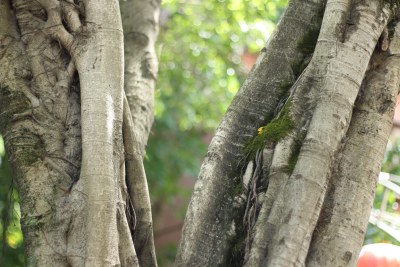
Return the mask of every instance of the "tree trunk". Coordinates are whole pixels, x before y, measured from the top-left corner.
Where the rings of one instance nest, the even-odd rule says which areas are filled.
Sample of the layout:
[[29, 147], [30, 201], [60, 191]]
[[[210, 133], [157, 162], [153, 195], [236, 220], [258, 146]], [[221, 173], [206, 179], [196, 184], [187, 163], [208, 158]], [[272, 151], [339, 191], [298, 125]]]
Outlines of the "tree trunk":
[[[0, 127], [20, 194], [21, 208], [21, 223], [24, 234], [27, 266], [156, 266], [149, 196], [142, 161], [142, 148], [148, 134], [151, 122], [146, 122], [147, 131], [142, 131], [143, 125], [134, 124], [124, 92], [124, 63], [123, 34], [118, 1], [76, 1], [40, 0], [36, 1], [18, 0], [1, 0], [0, 5]], [[151, 50], [157, 33], [157, 19], [149, 32], [153, 40], [146, 49]], [[159, 2], [154, 2], [147, 13], [157, 17]], [[147, 109], [146, 119], [151, 121], [152, 106], [146, 103]], [[156, 67], [152, 72], [150, 87], [154, 85]], [[137, 82], [136, 91], [149, 90]], [[134, 20], [138, 15], [134, 14], [127, 19]], [[144, 28], [141, 22], [136, 24], [139, 29]], [[141, 102], [131, 103], [136, 107]], [[139, 6], [148, 4], [140, 1]]]
[[160, 0], [155, 0], [139, 1], [130, 0], [121, 2], [122, 19], [124, 31], [125, 57], [125, 90], [135, 127], [134, 129], [138, 137], [142, 153], [143, 153], [150, 131], [153, 121], [155, 83], [158, 69], [158, 63], [157, 56], [155, 52], [155, 43], [158, 33]]
[[143, 256], [141, 260], [142, 266], [151, 266], [156, 263], [153, 232], [152, 217], [150, 199], [144, 168], [142, 162], [142, 158], [153, 121], [154, 111], [154, 95], [155, 85], [158, 68], [158, 61], [155, 52], [155, 43], [158, 33], [160, 0], [154, 0], [140, 1], [134, 0], [121, 1], [122, 20], [124, 31], [125, 65], [125, 87], [126, 100], [125, 105], [130, 107], [123, 109], [128, 112], [131, 111], [131, 115], [126, 117], [132, 117], [132, 120], [126, 120], [127, 126], [125, 130], [133, 129], [133, 131], [129, 131], [125, 134], [132, 137], [131, 144], [125, 144], [126, 148], [135, 146], [136, 150], [131, 155], [135, 160], [127, 160], [127, 167], [133, 175], [127, 177], [133, 178], [127, 180], [128, 190], [136, 216], [134, 239], [135, 248], [140, 249], [138, 254]]
[[272, 37], [258, 59], [249, 76], [234, 99], [211, 142], [207, 156], [203, 163], [186, 218], [176, 264], [182, 266], [354, 266], [364, 237], [380, 165], [391, 128], [396, 96], [400, 85], [399, 52], [400, 29], [395, 18], [398, 12], [394, 1], [380, 1], [292, 0]]

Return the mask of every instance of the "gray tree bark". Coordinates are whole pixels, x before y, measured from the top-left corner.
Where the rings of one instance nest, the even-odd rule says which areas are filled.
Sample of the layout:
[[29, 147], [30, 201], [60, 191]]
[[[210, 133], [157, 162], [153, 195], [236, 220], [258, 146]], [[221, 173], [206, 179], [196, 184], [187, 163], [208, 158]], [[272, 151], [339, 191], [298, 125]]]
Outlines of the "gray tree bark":
[[135, 127], [134, 129], [139, 139], [141, 150], [143, 154], [153, 121], [154, 101], [154, 93], [155, 85], [158, 69], [158, 60], [155, 51], [155, 43], [158, 33], [160, 0], [143, 0], [139, 1], [130, 0], [121, 2], [122, 18], [124, 33], [125, 55], [125, 90]]
[[381, 162], [391, 127], [396, 97], [400, 86], [399, 57], [399, 27], [396, 18], [398, 10], [393, 1], [380, 1], [292, 0], [273, 35], [225, 115], [210, 145], [207, 156], [203, 163], [188, 210], [176, 262], [178, 266], [354, 266], [364, 237]]
[[[151, 118], [141, 124], [133, 121], [129, 106], [124, 91], [124, 47], [122, 26], [118, 1], [112, 1], [0, 0], [0, 131], [3, 135], [20, 196], [22, 217], [21, 222], [24, 235], [27, 266], [156, 266], [152, 227], [150, 202], [142, 160], [142, 150], [151, 125]], [[147, 47], [128, 53], [128, 58], [152, 49], [157, 32], [156, 18], [152, 29], [148, 29], [140, 22], [135, 25], [153, 38]], [[151, 83], [145, 87], [137, 77], [137, 85], [132, 91], [153, 90], [156, 68], [152, 68]], [[135, 107], [140, 104], [149, 107], [139, 116], [152, 117], [152, 105], [138, 101], [130, 104]], [[152, 2], [145, 14], [157, 18], [159, 4]], [[127, 8], [125, 12], [134, 14], [125, 19], [135, 21], [139, 15]], [[148, 6], [148, 1], [136, 1], [137, 7]], [[130, 66], [143, 64], [139, 62], [126, 64]]]
[[[137, 148], [131, 154], [133, 157], [143, 156], [145, 148], [153, 121], [154, 113], [154, 94], [156, 79], [158, 68], [158, 60], [155, 51], [155, 44], [158, 32], [160, 0], [129, 0], [121, 2], [122, 19], [124, 32], [125, 72], [124, 71], [126, 101], [124, 105], [130, 107], [123, 110], [132, 114], [126, 116], [133, 118], [125, 121], [128, 125], [123, 129], [131, 129], [132, 143], [124, 146]], [[132, 161], [128, 161], [127, 168], [135, 175], [127, 176], [132, 178], [127, 181], [128, 190], [136, 216], [134, 236], [135, 247], [140, 248], [139, 254], [143, 256], [141, 262], [143, 266], [152, 266], [156, 263], [154, 244], [152, 218], [150, 200], [146, 177], [143, 170], [142, 157]], [[139, 168], [140, 172], [136, 171]]]

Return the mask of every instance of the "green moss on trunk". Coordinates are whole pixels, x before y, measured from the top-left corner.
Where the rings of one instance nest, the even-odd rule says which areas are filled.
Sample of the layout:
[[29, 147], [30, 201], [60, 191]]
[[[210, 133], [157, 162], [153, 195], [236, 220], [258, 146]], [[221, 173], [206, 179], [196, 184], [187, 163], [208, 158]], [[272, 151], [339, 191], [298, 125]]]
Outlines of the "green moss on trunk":
[[274, 143], [278, 142], [280, 140], [286, 136], [295, 126], [295, 124], [291, 117], [290, 113], [291, 99], [289, 99], [289, 100], [284, 106], [277, 118], [275, 118], [268, 124], [262, 129], [262, 134], [266, 137], [264, 138]]
[[[30, 129], [26, 127], [22, 127], [20, 123], [18, 127], [14, 127], [15, 122], [29, 119], [29, 116], [20, 115], [31, 109], [31, 104], [29, 100], [23, 92], [11, 89], [11, 88], [5, 85], [0, 85], [0, 133], [4, 134], [6, 143], [11, 137], [12, 139], [11, 144], [8, 151], [10, 158], [17, 160], [18, 164], [22, 164], [24, 166], [30, 166], [38, 160], [43, 158], [45, 153], [44, 145], [40, 137]], [[12, 129], [13, 133], [12, 137], [7, 135], [6, 132], [11, 130]]]
[[289, 132], [295, 128], [295, 124], [291, 116], [290, 112], [290, 108], [292, 99], [290, 97], [277, 117], [273, 119], [266, 126], [258, 128], [258, 134], [251, 140], [245, 145], [245, 151], [250, 157], [254, 157], [256, 152], [264, 147], [267, 141], [271, 143], [276, 143], [285, 137]]
[[298, 49], [302, 54], [303, 55], [301, 59], [296, 61], [291, 64], [292, 71], [295, 78], [296, 79], [300, 76], [309, 63], [311, 59], [314, 52], [315, 48], [318, 38], [320, 29], [318, 28], [311, 28], [299, 42], [297, 46]]
[[7, 86], [3, 84], [0, 84], [0, 133], [4, 133], [6, 129], [9, 129], [14, 115], [22, 112], [31, 107], [30, 102], [28, 98], [21, 92], [12, 90]]

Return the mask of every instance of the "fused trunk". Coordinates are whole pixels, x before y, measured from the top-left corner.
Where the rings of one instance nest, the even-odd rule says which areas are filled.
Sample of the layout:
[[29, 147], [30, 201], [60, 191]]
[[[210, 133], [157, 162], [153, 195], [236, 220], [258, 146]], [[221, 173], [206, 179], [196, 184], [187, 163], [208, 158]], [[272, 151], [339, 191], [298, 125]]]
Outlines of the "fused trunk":
[[275, 32], [246, 81], [233, 101], [216, 133], [202, 167], [185, 221], [182, 240], [177, 259], [177, 266], [330, 266], [354, 266], [363, 240], [380, 165], [391, 126], [395, 102], [400, 83], [399, 61], [398, 57], [400, 32], [395, 17], [396, 8], [381, 1], [300, 1], [292, 0]]
[[[0, 130], [3, 136], [21, 199], [21, 223], [24, 234], [27, 266], [156, 266], [153, 238], [150, 203], [142, 160], [143, 140], [147, 139], [148, 131], [137, 135], [124, 91], [124, 53], [123, 32], [118, 1], [73, 1], [43, 0], [33, 1], [21, 0], [9, 1], [1, 0], [0, 5]], [[157, 14], [159, 6], [155, 3], [153, 13]], [[153, 27], [155, 39], [157, 26]], [[150, 105], [148, 117], [152, 115]]]

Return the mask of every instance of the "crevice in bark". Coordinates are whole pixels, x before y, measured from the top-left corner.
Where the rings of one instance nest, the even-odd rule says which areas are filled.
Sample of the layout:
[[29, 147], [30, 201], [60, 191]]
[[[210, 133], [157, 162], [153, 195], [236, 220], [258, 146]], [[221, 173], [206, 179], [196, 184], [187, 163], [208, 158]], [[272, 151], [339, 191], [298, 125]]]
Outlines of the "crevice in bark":
[[238, 216], [235, 216], [234, 220], [231, 227], [230, 233], [228, 233], [229, 237], [227, 241], [229, 245], [228, 246], [227, 254], [225, 257], [227, 258], [227, 262], [219, 266], [227, 266], [238, 267], [243, 265], [246, 247], [246, 239], [248, 235], [248, 232], [245, 227], [243, 222], [243, 218], [245, 218], [245, 211], [242, 204], [239, 202], [243, 202], [245, 195], [238, 197], [237, 198], [238, 203], [237, 208], [232, 211]]
[[[335, 162], [336, 168], [332, 175], [328, 192], [325, 198], [323, 209], [314, 233], [307, 259], [307, 266], [336, 265], [353, 266], [356, 262], [357, 258], [366, 229], [369, 213], [373, 199], [377, 176], [380, 168], [380, 163], [391, 128], [395, 102], [399, 86], [399, 61], [397, 56], [389, 57], [390, 52], [375, 50], [375, 54], [385, 54], [385, 60], [374, 69], [367, 72], [357, 100], [355, 105], [350, 127], [344, 139], [340, 153]], [[376, 65], [374, 55], [371, 59], [370, 65]], [[395, 44], [399, 38], [398, 35], [393, 40]], [[360, 192], [355, 198], [353, 192]], [[398, 49], [398, 43], [394, 46]]]
[[[204, 162], [186, 220], [183, 240], [177, 260], [178, 265], [202, 262], [200, 258], [186, 250], [190, 248], [210, 256], [217, 262], [222, 259], [213, 257], [214, 252], [195, 243], [196, 239], [209, 240], [208, 244], [221, 244], [228, 249], [221, 264], [227, 263], [223, 260], [230, 256], [239, 259], [244, 256], [244, 261], [239, 260], [239, 265], [252, 266], [304, 266], [313, 234], [320, 228], [315, 228], [322, 208], [326, 190], [334, 169], [333, 158], [340, 159], [341, 149], [341, 142], [346, 135], [352, 116], [353, 107], [363, 78], [368, 67], [368, 63], [380, 36], [379, 46], [381, 50], [386, 50], [389, 33], [384, 31], [389, 15], [388, 9], [379, 9], [376, 2], [327, 1], [321, 29], [311, 31], [303, 36], [304, 44], [314, 44], [306, 39], [318, 39], [316, 47], [303, 45], [304, 50], [313, 55], [297, 57], [295, 66], [302, 71], [292, 71], [295, 77], [295, 83], [288, 79], [278, 82], [283, 90], [289, 90], [289, 95], [281, 94], [273, 107], [275, 117], [290, 98], [292, 103], [290, 110], [295, 125], [287, 135], [274, 134], [268, 146], [264, 147], [263, 131], [274, 132], [266, 125], [259, 129], [259, 134], [244, 146], [246, 155], [252, 155], [246, 160], [241, 160], [237, 167], [241, 171], [239, 179], [231, 177], [230, 182], [213, 179], [229, 172], [217, 167], [220, 161], [236, 163], [221, 153], [219, 157], [207, 158]], [[233, 219], [227, 233], [228, 241], [226, 246], [223, 233], [228, 223], [222, 224], [221, 219], [236, 218], [235, 216], [223, 218], [220, 213], [216, 214], [211, 205], [214, 201], [231, 211], [240, 211], [246, 222], [240, 225], [237, 219]], [[210, 152], [215, 154], [224, 149], [225, 140], [217, 137], [223, 136], [232, 142], [227, 125], [235, 125], [235, 117], [230, 117], [228, 123], [223, 121], [217, 134], [210, 146]], [[220, 187], [230, 186], [225, 190], [233, 196], [232, 203], [216, 198], [213, 184]], [[337, 256], [345, 261], [345, 265], [349, 266], [354, 259], [355, 251], [348, 250]], [[267, 180], [268, 188], [259, 188], [266, 193], [263, 197], [257, 190], [259, 178]], [[207, 228], [208, 236], [199, 235], [192, 231], [203, 232]], [[212, 195], [212, 201], [202, 201], [199, 191], [203, 198]], [[214, 227], [220, 235], [213, 239], [212, 232]], [[377, 112], [387, 112], [384, 103]], [[259, 196], [263, 199], [259, 208], [256, 201]], [[254, 78], [250, 75], [243, 88]], [[390, 97], [379, 100], [391, 103]], [[259, 60], [253, 70], [257, 70], [261, 61]], [[205, 204], [208, 214], [201, 210]], [[237, 99], [245, 92], [239, 91]], [[262, 173], [257, 167], [262, 164]], [[320, 220], [329, 220], [328, 215]], [[209, 262], [205, 261], [203, 265], [208, 267]], [[194, 218], [201, 221], [205, 229]], [[336, 185], [331, 185], [330, 190], [334, 189]]]
[[[318, 27], [315, 17], [320, 17], [323, 11], [324, 1], [313, 2], [309, 1], [303, 2], [292, 1], [289, 6], [278, 27], [278, 34], [274, 35], [266, 49], [261, 54], [248, 78], [233, 101], [210, 146], [208, 155], [203, 164], [185, 222], [182, 240], [176, 262], [178, 266], [186, 266], [192, 264], [199, 264], [206, 266], [211, 262], [224, 265], [228, 256], [222, 258], [217, 255], [232, 255], [228, 251], [232, 245], [242, 248], [242, 244], [232, 244], [229, 240], [240, 240], [235, 232], [239, 227], [231, 227], [234, 220], [233, 210], [236, 205], [245, 205], [247, 201], [235, 201], [241, 193], [241, 170], [245, 170], [247, 165], [244, 159], [244, 143], [252, 137], [259, 127], [264, 126], [266, 119], [271, 120], [279, 111], [278, 104], [282, 99], [282, 92], [278, 89], [293, 80], [293, 63], [302, 61], [305, 55], [297, 50], [297, 46], [302, 38], [306, 35], [307, 31], [303, 31], [302, 25]], [[305, 12], [310, 15], [300, 20], [295, 19], [298, 13]], [[291, 23], [300, 27], [289, 34], [285, 34], [290, 28]], [[266, 161], [271, 157], [270, 153], [266, 152]], [[224, 205], [225, 212], [220, 209]], [[263, 170], [268, 168], [260, 165]], [[281, 108], [285, 101], [281, 101]], [[225, 167], [224, 162], [230, 164]], [[267, 67], [273, 66], [273, 70]], [[262, 182], [264, 188], [266, 182]], [[236, 192], [236, 196], [231, 192]], [[206, 248], [203, 244], [208, 244]], [[196, 251], [197, 255], [192, 252]], [[202, 240], [202, 244], [198, 241]]]
[[[303, 55], [302, 59], [295, 64], [293, 71], [296, 82], [285, 82], [282, 87], [287, 90], [275, 110], [276, 116], [270, 123], [263, 127], [259, 128], [259, 134], [254, 140], [261, 139], [257, 148], [259, 152], [265, 150], [264, 146], [267, 145], [275, 151], [268, 161], [264, 162], [261, 159], [258, 164], [264, 169], [268, 169], [269, 173], [260, 173], [251, 179], [263, 181], [260, 188], [256, 194], [260, 194], [260, 200], [256, 199], [251, 208], [252, 212], [245, 215], [253, 217], [247, 228], [248, 235], [246, 241], [245, 263], [249, 260], [251, 247], [257, 234], [256, 223], [259, 216], [260, 208], [263, 209], [260, 224], [264, 221], [271, 208], [273, 203], [285, 182], [293, 171], [297, 162], [300, 152], [301, 147], [305, 138], [308, 125], [314, 105], [306, 107], [309, 102], [307, 95], [309, 89], [313, 86], [310, 78], [310, 74], [302, 76], [313, 55], [319, 32], [319, 26], [315, 26], [299, 41], [297, 48], [301, 51]], [[280, 146], [275, 146], [281, 139], [285, 139]], [[307, 72], [313, 73], [312, 68]], [[252, 193], [247, 196], [253, 198]], [[318, 22], [320, 26], [322, 18]], [[269, 189], [269, 183], [273, 186]], [[294, 97], [297, 101], [292, 101]]]
[[[273, 264], [267, 258], [273, 259], [273, 263], [274, 267], [277, 264], [288, 265], [289, 263], [288, 259], [283, 259], [275, 258], [274, 259], [275, 255], [270, 255], [266, 254], [266, 249], [270, 247], [275, 248], [280, 246], [284, 246], [288, 242], [287, 238], [279, 238], [272, 241], [273, 236], [278, 230], [280, 228], [279, 226], [282, 222], [293, 220], [293, 216], [294, 214], [292, 209], [282, 207], [278, 208], [276, 207], [280, 205], [277, 203], [285, 203], [289, 201], [285, 198], [279, 200], [273, 197], [274, 206], [269, 216], [263, 216], [270, 212], [261, 213], [263, 214], [261, 222], [264, 222], [264, 230], [259, 231], [264, 232], [261, 236], [268, 239], [266, 239], [259, 244], [263, 244], [259, 253], [263, 254], [265, 255], [260, 257], [252, 260], [251, 257], [248, 266], [252, 266], [256, 264], [260, 264], [266, 261], [270, 264]], [[304, 105], [301, 105], [304, 107], [299, 110], [301, 113], [300, 117], [302, 121], [307, 121], [312, 117], [308, 117], [304, 114], [307, 114], [309, 110], [312, 112], [308, 114], [315, 116], [315, 112], [311, 109]], [[299, 251], [304, 248], [308, 247], [307, 243], [310, 236], [308, 233], [303, 241], [299, 243], [303, 245], [299, 247]], [[311, 91], [307, 93], [315, 104], [319, 99], [314, 97], [316, 96], [315, 91]], [[307, 76], [315, 75], [318, 71], [317, 69], [313, 69], [315, 65], [308, 70], [311, 74], [304, 74]], [[302, 262], [305, 256], [303, 252], [299, 252], [299, 258], [293, 260], [298, 262]], [[306, 176], [300, 176], [292, 175], [290, 179], [294, 178], [295, 180], [302, 179], [306, 178]], [[287, 210], [287, 212], [284, 212], [285, 216], [279, 212], [274, 215], [274, 210], [283, 210]], [[302, 150], [308, 145], [305, 143], [303, 143], [303, 147], [301, 149], [300, 156], [306, 152]], [[314, 218], [318, 218], [318, 211], [314, 211], [311, 217]], [[284, 187], [290, 186], [291, 180], [288, 180], [288, 184], [285, 185], [285, 182], [283, 182]], [[301, 128], [307, 130], [307, 124], [303, 124]], [[294, 97], [299, 94], [301, 95], [305, 93], [300, 93], [296, 91]], [[275, 217], [273, 216], [278, 216], [274, 219], [273, 225], [271, 225], [270, 222]], [[267, 240], [269, 239], [272, 244], [268, 246]], [[287, 236], [291, 237], [294, 235], [287, 233]], [[309, 101], [305, 100], [300, 102], [306, 103]], [[319, 59], [319, 64], [321, 67], [321, 59]], [[314, 83], [312, 87], [321, 82]], [[279, 197], [281, 197], [283, 192], [282, 190]], [[321, 201], [320, 196], [317, 203]], [[269, 223], [265, 225], [265, 221], [268, 221]], [[309, 143], [308, 146], [309, 146], [313, 143]], [[277, 226], [275, 228], [272, 226], [275, 225]], [[297, 173], [299, 171], [293, 170]], [[311, 105], [317, 107], [317, 105]], [[311, 133], [307, 133], [308, 136]], [[289, 264], [295, 264], [293, 262]], [[307, 138], [304, 140], [307, 141]], [[265, 230], [267, 233], [266, 235]], [[268, 190], [267, 193], [268, 196]]]
[[152, 227], [153, 227], [150, 201], [150, 197], [148, 191], [146, 178], [142, 161], [142, 156], [140, 152], [140, 143], [137, 139], [133, 130], [133, 122], [126, 96], [124, 94], [123, 110], [124, 108], [123, 121], [123, 135], [125, 148], [126, 172], [127, 188], [129, 200], [127, 200], [133, 208], [133, 216], [134, 222], [131, 229], [131, 233], [135, 246], [139, 261], [142, 266], [156, 266], [155, 250]]

